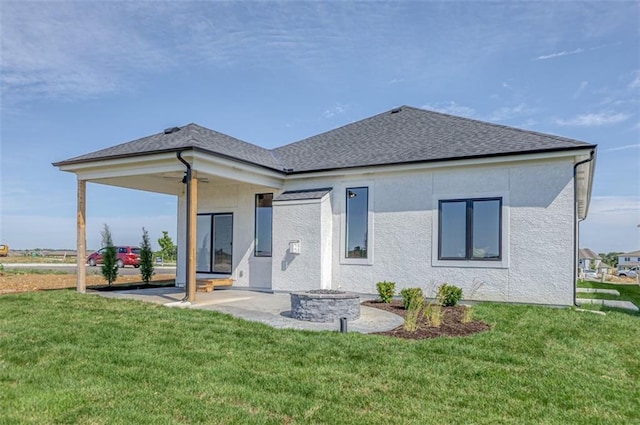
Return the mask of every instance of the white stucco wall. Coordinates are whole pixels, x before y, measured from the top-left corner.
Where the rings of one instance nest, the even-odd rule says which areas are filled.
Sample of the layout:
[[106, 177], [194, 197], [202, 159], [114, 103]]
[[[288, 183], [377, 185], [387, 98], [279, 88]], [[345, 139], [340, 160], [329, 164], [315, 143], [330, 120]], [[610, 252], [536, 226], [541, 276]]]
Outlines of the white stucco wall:
[[[325, 195], [322, 199], [278, 202], [274, 202], [273, 213], [273, 253], [272, 276], [272, 289], [278, 291], [293, 291], [330, 288], [332, 279], [331, 272], [332, 253], [331, 246], [332, 234], [331, 229], [332, 213], [330, 195]], [[300, 254], [292, 254], [289, 250], [289, 241], [300, 241]]]
[[[198, 187], [198, 213], [233, 213], [233, 271], [230, 275], [220, 274], [198, 273], [197, 278], [215, 278], [230, 277], [234, 279], [234, 286], [243, 287], [264, 288], [269, 289], [271, 285], [271, 257], [254, 257], [255, 195], [259, 193], [277, 193], [273, 188], [237, 183], [224, 184], [199, 182]], [[179, 249], [176, 284], [183, 287], [186, 278], [186, 195], [179, 196], [178, 209], [178, 245]]]
[[[332, 187], [331, 197], [333, 214], [332, 227], [332, 288], [367, 293], [376, 293], [375, 283], [384, 280], [396, 281], [398, 293], [404, 287], [422, 287], [430, 296], [444, 281], [462, 287], [469, 299], [565, 305], [572, 305], [573, 289], [573, 208], [572, 161], [560, 160], [521, 162], [509, 164], [395, 173], [359, 175], [329, 179], [318, 178], [305, 182], [297, 180], [295, 188]], [[437, 257], [438, 199], [474, 198], [496, 196], [503, 198], [502, 260], [497, 262], [484, 261], [464, 262], [439, 261]], [[344, 230], [344, 188], [360, 184], [368, 180], [373, 202], [373, 223], [369, 249], [373, 259], [370, 264], [350, 264], [344, 261], [344, 249], [341, 234]], [[279, 281], [288, 277], [274, 274], [274, 287], [301, 289], [296, 281]], [[289, 223], [304, 219], [302, 214], [288, 217]], [[315, 288], [327, 283], [316, 280]]]
[[[284, 291], [329, 288], [374, 294], [376, 281], [395, 280], [397, 292], [406, 287], [422, 287], [426, 294], [433, 297], [436, 287], [445, 282], [462, 287], [467, 299], [566, 305], [573, 303], [573, 164], [571, 159], [548, 159], [459, 167], [447, 167], [410, 171], [400, 171], [290, 179], [280, 191], [246, 184], [199, 185], [199, 212], [232, 212], [234, 219], [233, 276], [236, 286], [263, 288]], [[476, 197], [501, 197], [503, 202], [502, 217], [502, 261], [445, 261], [437, 259], [438, 227], [438, 200]], [[278, 193], [288, 190], [321, 188], [334, 188], [322, 200], [273, 203], [273, 258], [257, 258], [253, 256], [254, 221], [254, 197], [256, 193]], [[345, 188], [363, 185], [369, 187], [371, 213], [368, 240], [369, 257], [367, 261], [351, 262], [344, 259]], [[184, 282], [184, 254], [181, 248], [179, 255], [178, 282]], [[298, 256], [288, 252], [290, 240], [300, 240], [301, 252]], [[179, 201], [179, 229], [184, 229], [184, 196]], [[184, 230], [178, 233], [178, 246], [184, 247]]]

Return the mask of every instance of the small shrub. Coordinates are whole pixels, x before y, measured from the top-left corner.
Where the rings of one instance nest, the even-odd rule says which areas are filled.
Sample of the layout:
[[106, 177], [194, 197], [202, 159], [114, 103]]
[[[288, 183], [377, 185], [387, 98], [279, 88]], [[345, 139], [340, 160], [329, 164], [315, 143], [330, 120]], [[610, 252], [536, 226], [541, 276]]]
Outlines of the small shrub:
[[401, 295], [403, 299], [403, 304], [405, 309], [408, 310], [411, 304], [417, 298], [421, 299], [420, 300], [421, 305], [424, 300], [424, 296], [421, 288], [405, 288], [401, 290]]
[[442, 323], [443, 315], [443, 309], [441, 305], [437, 303], [430, 303], [426, 310], [426, 315], [428, 319], [430, 327], [440, 327]]
[[462, 320], [461, 319], [462, 323], [469, 323], [471, 322], [473, 318], [473, 314], [472, 307], [471, 305], [464, 305]]
[[438, 289], [437, 299], [442, 306], [455, 306], [459, 302], [462, 297], [462, 289], [454, 285], [450, 285], [444, 282]]
[[[421, 296], [413, 296], [406, 307], [407, 311], [405, 317], [403, 326], [406, 331], [411, 332], [415, 332], [418, 328], [418, 320], [423, 310], [424, 304], [424, 297]], [[420, 291], [420, 295], [422, 294], [420, 288], [411, 288], [413, 289], [417, 289]]]
[[390, 303], [392, 299], [395, 294], [395, 282], [384, 281], [382, 282], [378, 282], [376, 286], [377, 286], [377, 290], [380, 298], [383, 303]]

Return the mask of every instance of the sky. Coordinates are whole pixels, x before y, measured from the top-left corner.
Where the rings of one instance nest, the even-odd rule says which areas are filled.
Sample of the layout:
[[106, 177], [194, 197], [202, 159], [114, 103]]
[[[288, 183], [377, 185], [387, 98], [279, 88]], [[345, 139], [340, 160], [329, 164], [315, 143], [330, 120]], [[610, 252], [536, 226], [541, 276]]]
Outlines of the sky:
[[[581, 140], [599, 145], [589, 218], [581, 224], [581, 246], [600, 252], [640, 250], [640, 2], [291, 2], [124, 1], [42, 2], [0, 0], [0, 241], [15, 249], [76, 248], [76, 175], [59, 171], [52, 163], [159, 132], [166, 128], [193, 122], [266, 148], [284, 145], [403, 105], [408, 105]], [[139, 245], [143, 225], [155, 243], [165, 229], [176, 241], [176, 198], [89, 183], [87, 189], [87, 247], [99, 249], [102, 224], [109, 224], [116, 245]]]

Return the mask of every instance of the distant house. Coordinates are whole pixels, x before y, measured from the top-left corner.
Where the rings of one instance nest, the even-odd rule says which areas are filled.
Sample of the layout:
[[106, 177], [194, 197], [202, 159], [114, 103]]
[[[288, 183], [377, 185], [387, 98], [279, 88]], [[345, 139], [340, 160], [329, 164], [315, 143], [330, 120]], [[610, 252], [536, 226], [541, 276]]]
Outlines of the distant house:
[[621, 254], [618, 257], [618, 270], [627, 269], [634, 266], [640, 266], [640, 250], [636, 250], [638, 251], [634, 251]]
[[579, 249], [579, 267], [584, 270], [597, 270], [600, 265], [602, 258], [597, 254], [593, 251], [587, 248], [582, 248], [584, 249]]
[[[563, 305], [573, 305], [578, 259], [576, 245], [579, 220], [586, 218], [591, 197], [596, 145], [560, 137], [404, 106], [272, 150], [268, 150], [192, 123], [146, 137], [53, 164], [64, 171], [76, 174], [78, 181], [78, 257], [81, 263], [84, 249], [86, 181], [177, 196], [178, 286], [187, 284], [187, 299], [195, 299], [194, 278], [233, 278], [235, 286], [275, 291], [330, 289], [376, 294], [376, 281], [395, 280], [397, 292], [406, 287], [430, 287], [446, 282], [461, 286], [469, 299]], [[78, 266], [78, 290], [83, 290], [83, 267]], [[252, 117], [244, 117], [250, 126]]]

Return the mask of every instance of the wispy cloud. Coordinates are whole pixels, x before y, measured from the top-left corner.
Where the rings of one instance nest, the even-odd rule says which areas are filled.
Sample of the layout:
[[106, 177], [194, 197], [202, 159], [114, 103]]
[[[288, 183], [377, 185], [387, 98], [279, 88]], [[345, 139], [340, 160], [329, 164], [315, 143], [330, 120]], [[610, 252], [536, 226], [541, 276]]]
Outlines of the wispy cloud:
[[640, 70], [638, 71], [636, 71], [635, 78], [629, 83], [628, 88], [634, 90], [632, 89], [636, 89], [640, 88]]
[[544, 60], [567, 56], [579, 54], [589, 51], [593, 51], [603, 49], [609, 46], [605, 44], [606, 45], [601, 45], [584, 49], [585, 48], [577, 48], [573, 50], [557, 52], [545, 55], [542, 55], [535, 58], [537, 60]]
[[614, 148], [604, 149], [603, 152], [611, 152], [624, 150], [639, 149], [640, 149], [640, 143], [636, 143], [638, 144], [630, 144], [617, 147]]
[[341, 115], [347, 112], [349, 108], [349, 105], [338, 103], [335, 104], [335, 105], [329, 108], [328, 108], [322, 113], [323, 117], [327, 118], [331, 118], [338, 115]]
[[564, 51], [553, 53], [546, 55], [539, 56], [535, 59], [537, 60], [544, 60], [565, 56], [579, 54], [585, 52], [585, 50], [581, 48], [577, 48], [577, 49], [569, 51]]
[[536, 110], [528, 106], [524, 102], [514, 106], [507, 106], [501, 107], [493, 111], [490, 115], [488, 119], [492, 121], [503, 121], [521, 117], [534, 113]]
[[422, 108], [432, 110], [438, 112], [455, 115], [469, 117], [475, 117], [476, 113], [476, 109], [467, 106], [459, 105], [454, 101], [450, 101], [433, 104], [426, 104], [422, 105]]
[[559, 119], [555, 120], [555, 124], [563, 126], [572, 126], [591, 127], [614, 124], [622, 122], [630, 118], [631, 114], [624, 113], [603, 112], [599, 113], [592, 113], [579, 115], [573, 118], [567, 119]]
[[[312, 79], [323, 78], [333, 70], [339, 69], [344, 73], [344, 64], [354, 58], [354, 52], [369, 52], [361, 60], [376, 65], [383, 58], [391, 63], [401, 63], [407, 52], [398, 48], [404, 35], [393, 31], [392, 20], [400, 20], [406, 13], [406, 6], [390, 3], [366, 10], [359, 4], [324, 4], [308, 2], [287, 3], [235, 2], [216, 2], [206, 5], [200, 2], [6, 2], [1, 14], [2, 68], [0, 75], [4, 98], [84, 98], [114, 92], [134, 90], [151, 77], [187, 69], [211, 70], [240, 68], [271, 69], [281, 66]], [[357, 36], [346, 38], [342, 36], [348, 30]], [[346, 18], [357, 13], [357, 22]]]
[[588, 85], [588, 82], [586, 81], [582, 81], [577, 89], [574, 93], [572, 97], [575, 99], [579, 98]]

